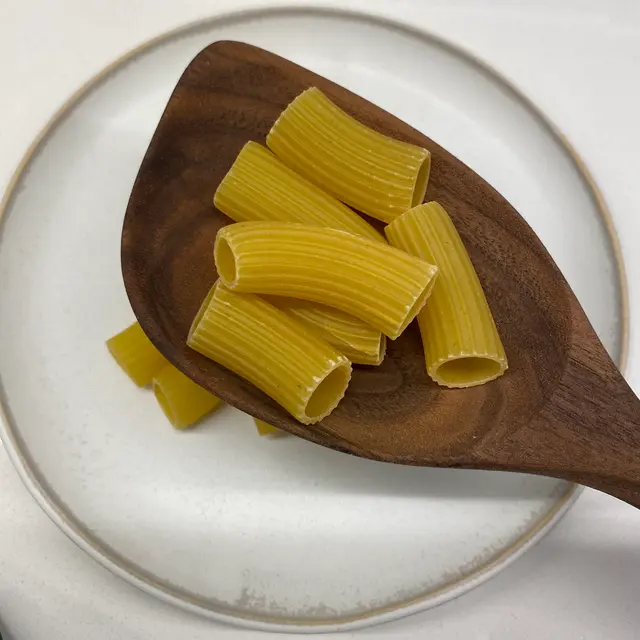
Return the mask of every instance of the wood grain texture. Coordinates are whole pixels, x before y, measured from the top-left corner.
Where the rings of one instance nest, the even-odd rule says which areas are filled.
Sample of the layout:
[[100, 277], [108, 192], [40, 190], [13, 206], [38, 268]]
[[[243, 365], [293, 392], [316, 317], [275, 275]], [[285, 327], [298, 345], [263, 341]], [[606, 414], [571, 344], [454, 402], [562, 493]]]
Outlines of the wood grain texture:
[[[323, 78], [273, 54], [243, 43], [219, 42], [209, 46], [194, 59], [178, 82], [151, 142], [134, 185], [125, 218], [122, 239], [122, 265], [126, 289], [139, 322], [159, 350], [179, 369], [227, 402], [268, 423], [325, 446], [364, 457], [405, 464], [510, 470], [549, 475], [587, 484], [640, 506], [640, 405], [600, 343], [565, 280], [535, 234], [503, 197], [461, 162], [425, 136], [374, 105]], [[451, 215], [478, 272], [501, 335], [510, 364], [508, 374], [484, 386], [459, 390], [439, 388], [427, 377], [418, 330], [412, 325], [399, 340], [389, 343], [387, 357], [379, 368], [357, 368], [345, 400], [329, 418], [311, 427], [303, 427], [255, 387], [185, 346], [189, 325], [215, 277], [213, 246], [217, 229], [231, 221], [212, 206], [214, 191], [247, 140], [263, 142], [272, 124], [287, 104], [308, 86], [317, 86], [348, 113], [380, 132], [428, 148], [433, 156], [427, 200], [438, 200]]]

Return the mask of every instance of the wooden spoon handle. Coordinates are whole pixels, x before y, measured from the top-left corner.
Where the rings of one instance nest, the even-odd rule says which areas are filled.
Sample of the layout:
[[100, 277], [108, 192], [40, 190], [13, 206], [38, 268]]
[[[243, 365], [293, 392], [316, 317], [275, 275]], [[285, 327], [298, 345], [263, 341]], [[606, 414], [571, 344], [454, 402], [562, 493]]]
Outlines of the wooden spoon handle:
[[[556, 443], [556, 453], [564, 455], [563, 464], [567, 466], [562, 476], [572, 481], [589, 486], [614, 496], [640, 508], [640, 402], [613, 364], [609, 367], [596, 370], [574, 360], [565, 372], [563, 384], [542, 413], [541, 418], [546, 418], [546, 423], [537, 420], [538, 425], [553, 431], [558, 439]], [[571, 412], [566, 409], [571, 394]]]
[[640, 508], [640, 402], [609, 357], [580, 308], [574, 318], [574, 339], [561, 379], [548, 400], [534, 418], [511, 431], [487, 453], [487, 463], [489, 457], [506, 462], [500, 468], [547, 475], [568, 480], [600, 490]]

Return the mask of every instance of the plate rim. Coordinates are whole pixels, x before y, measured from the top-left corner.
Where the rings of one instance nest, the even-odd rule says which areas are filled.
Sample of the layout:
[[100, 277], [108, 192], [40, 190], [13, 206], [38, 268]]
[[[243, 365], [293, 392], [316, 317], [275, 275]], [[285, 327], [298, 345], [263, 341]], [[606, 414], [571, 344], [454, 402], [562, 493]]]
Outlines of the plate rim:
[[[460, 596], [494, 576], [518, 558], [541, 539], [557, 524], [579, 497], [583, 487], [570, 484], [567, 490], [538, 522], [495, 556], [463, 577], [409, 599], [359, 613], [326, 620], [303, 620], [257, 614], [227, 613], [183, 589], [171, 588], [113, 550], [109, 545], [92, 534], [49, 486], [31, 460], [9, 408], [5, 392], [0, 379], [0, 438], [12, 464], [26, 488], [45, 513], [63, 533], [89, 556], [112, 573], [164, 602], [215, 620], [257, 630], [291, 633], [319, 633], [353, 630], [398, 619], [436, 606]], [[516, 84], [478, 56], [438, 35], [399, 19], [365, 11], [318, 4], [285, 4], [216, 12], [161, 33], [144, 41], [115, 59], [81, 84], [53, 114], [33, 139], [10, 178], [0, 203], [0, 226], [19, 191], [18, 185], [41, 147], [78, 103], [112, 74], [138, 56], [163, 43], [211, 25], [237, 22], [251, 18], [312, 14], [357, 20], [397, 30], [415, 38], [429, 41], [477, 67], [504, 87], [533, 115], [562, 146], [574, 165], [604, 223], [615, 262], [619, 290], [620, 344], [615, 359], [623, 374], [629, 357], [629, 299], [628, 282], [619, 239], [611, 213], [602, 193], [585, 162], [558, 127]]]

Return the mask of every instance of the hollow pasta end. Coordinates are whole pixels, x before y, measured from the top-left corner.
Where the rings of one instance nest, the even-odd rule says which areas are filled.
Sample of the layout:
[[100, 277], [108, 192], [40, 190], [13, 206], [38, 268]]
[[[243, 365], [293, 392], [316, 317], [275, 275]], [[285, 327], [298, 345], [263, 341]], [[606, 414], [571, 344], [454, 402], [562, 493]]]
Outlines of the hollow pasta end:
[[506, 362], [502, 359], [496, 357], [475, 355], [473, 356], [461, 356], [445, 360], [433, 368], [432, 378], [440, 385], [452, 388], [463, 388], [475, 386], [491, 381], [503, 374], [507, 367]]
[[177, 422], [176, 412], [172, 404], [163, 389], [161, 384], [155, 379], [152, 384], [154, 394], [161, 408], [171, 424], [177, 428], [180, 426]]
[[417, 175], [413, 193], [411, 207], [414, 207], [424, 202], [430, 174], [431, 162], [431, 155], [428, 151], [423, 160]]
[[351, 377], [351, 367], [349, 361], [345, 359], [345, 361], [330, 371], [326, 377], [320, 382], [311, 395], [308, 400], [304, 411], [305, 419], [300, 421], [306, 424], [312, 424], [321, 420], [329, 414], [338, 404], [344, 396]]
[[221, 281], [228, 287], [232, 288], [235, 283], [237, 276], [237, 268], [235, 255], [227, 239], [222, 234], [218, 234], [214, 249], [214, 256], [216, 268]]

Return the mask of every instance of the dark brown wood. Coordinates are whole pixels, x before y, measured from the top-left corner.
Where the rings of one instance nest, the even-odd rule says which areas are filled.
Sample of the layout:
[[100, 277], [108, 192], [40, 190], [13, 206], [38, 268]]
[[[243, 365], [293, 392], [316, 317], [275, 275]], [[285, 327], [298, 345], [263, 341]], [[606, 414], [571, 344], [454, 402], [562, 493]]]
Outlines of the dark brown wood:
[[[600, 343], [565, 280], [536, 235], [508, 202], [469, 168], [425, 136], [370, 103], [323, 78], [273, 54], [243, 43], [219, 42], [208, 47], [195, 58], [180, 79], [157, 128], [136, 179], [125, 218], [122, 240], [122, 262], [125, 285], [135, 314], [152, 341], [174, 365], [227, 402], [267, 422], [319, 444], [359, 456], [403, 464], [507, 470], [549, 475], [588, 485], [640, 506], [640, 405]], [[291, 100], [308, 86], [317, 86], [352, 115], [382, 133], [429, 148], [434, 157], [427, 199], [440, 201], [452, 216], [481, 279], [505, 345], [511, 367], [505, 376], [484, 386], [463, 390], [447, 390], [434, 385], [426, 375], [420, 338], [412, 325], [399, 340], [389, 343], [387, 357], [381, 367], [356, 369], [346, 398], [329, 418], [314, 427], [300, 425], [255, 387], [185, 346], [189, 325], [215, 276], [212, 248], [217, 230], [230, 221], [212, 205], [214, 191], [246, 140], [263, 141], [275, 119]]]

